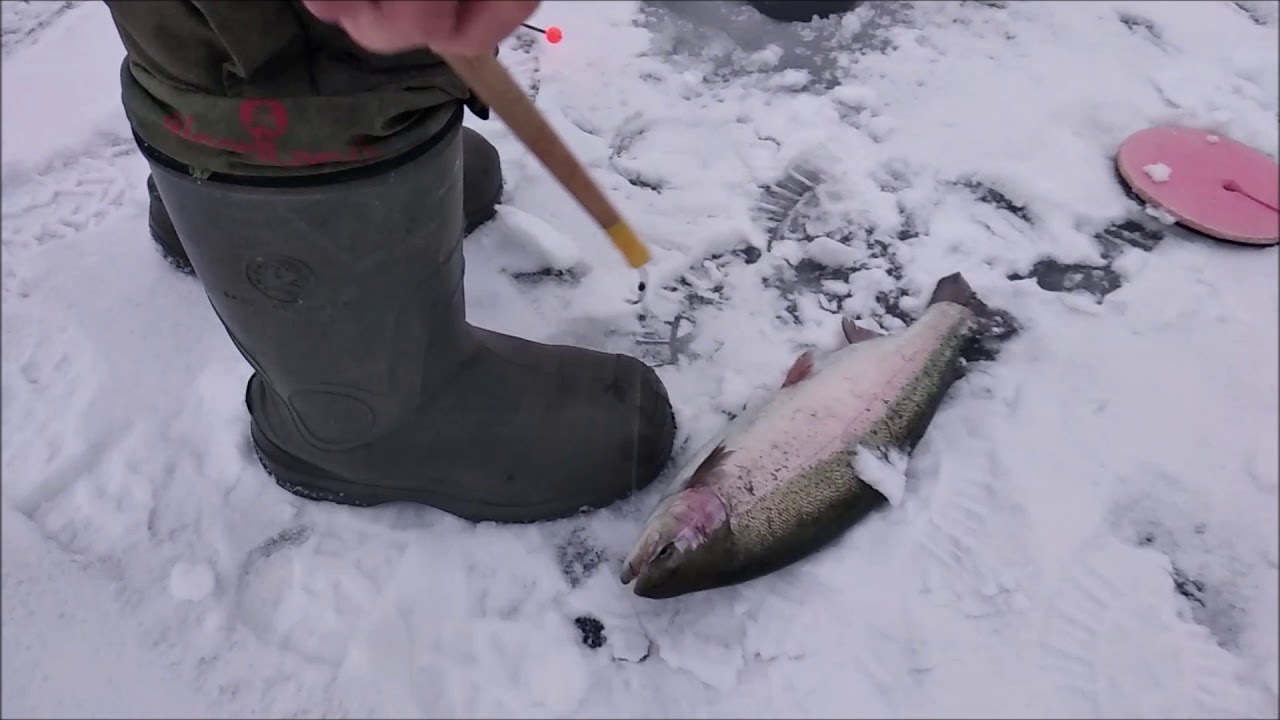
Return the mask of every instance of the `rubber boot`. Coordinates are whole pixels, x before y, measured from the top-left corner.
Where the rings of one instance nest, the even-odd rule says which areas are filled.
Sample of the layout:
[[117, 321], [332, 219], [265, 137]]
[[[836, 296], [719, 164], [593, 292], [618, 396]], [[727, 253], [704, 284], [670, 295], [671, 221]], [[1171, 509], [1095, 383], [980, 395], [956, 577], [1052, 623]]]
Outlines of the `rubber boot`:
[[253, 184], [195, 179], [139, 139], [169, 215], [216, 313], [254, 372], [246, 388], [253, 443], [265, 468], [283, 488], [303, 497], [355, 505], [403, 501], [422, 503], [473, 521], [525, 522], [563, 517], [583, 509], [603, 507], [649, 484], [664, 467], [671, 453], [674, 420], [665, 389], [654, 371], [634, 358], [571, 347], [540, 344], [473, 327], [466, 320], [464, 301], [462, 135], [455, 129], [397, 160], [323, 177], [252, 180]]
[[[495, 216], [497, 204], [501, 201], [503, 182], [500, 159], [496, 148], [478, 132], [468, 127], [463, 127], [463, 198], [465, 225], [463, 235], [468, 235]], [[153, 177], [149, 176], [146, 182], [149, 198], [149, 228], [151, 236], [161, 254], [169, 264], [183, 274], [194, 275], [194, 270], [181, 241], [170, 219]]]

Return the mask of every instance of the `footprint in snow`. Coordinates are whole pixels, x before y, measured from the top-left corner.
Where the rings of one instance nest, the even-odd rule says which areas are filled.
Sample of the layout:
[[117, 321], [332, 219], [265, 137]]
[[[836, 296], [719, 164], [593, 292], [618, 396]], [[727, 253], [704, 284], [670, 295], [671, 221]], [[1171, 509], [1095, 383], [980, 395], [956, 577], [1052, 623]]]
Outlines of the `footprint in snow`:
[[1236, 678], [1244, 671], [1239, 659], [1217, 645], [1211, 635], [1202, 627], [1180, 617], [1173, 581], [1160, 555], [1104, 538], [1082, 546], [1054, 592], [1040, 629], [1040, 659], [1045, 670], [1070, 701], [1056, 712], [1069, 715], [1084, 714], [1102, 717], [1252, 717], [1262, 712], [1266, 699]]

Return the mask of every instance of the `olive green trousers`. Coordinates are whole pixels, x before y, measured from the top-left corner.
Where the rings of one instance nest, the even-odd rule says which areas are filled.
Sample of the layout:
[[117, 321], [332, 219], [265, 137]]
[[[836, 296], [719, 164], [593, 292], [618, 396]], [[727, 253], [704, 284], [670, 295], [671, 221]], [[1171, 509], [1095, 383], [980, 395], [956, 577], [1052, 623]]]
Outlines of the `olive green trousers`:
[[157, 150], [190, 167], [195, 175], [281, 176], [317, 174], [369, 164], [395, 156], [432, 138], [464, 102], [481, 118], [489, 112], [439, 57], [425, 50], [382, 57], [356, 46], [339, 27], [320, 22], [295, 0], [106, 0], [127, 53], [121, 70], [122, 104], [135, 133]]

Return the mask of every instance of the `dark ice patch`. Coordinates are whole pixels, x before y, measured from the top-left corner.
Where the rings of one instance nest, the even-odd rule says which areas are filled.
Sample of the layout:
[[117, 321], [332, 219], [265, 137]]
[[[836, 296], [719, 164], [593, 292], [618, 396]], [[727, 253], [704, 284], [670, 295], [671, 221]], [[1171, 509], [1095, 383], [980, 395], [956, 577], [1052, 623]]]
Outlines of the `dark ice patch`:
[[1186, 575], [1187, 574], [1178, 568], [1174, 567], [1171, 572], [1171, 576], [1174, 582], [1176, 591], [1185, 599], [1197, 605], [1201, 608], [1206, 608], [1204, 597], [1205, 587], [1203, 583]]
[[537, 271], [512, 273], [511, 277], [520, 284], [527, 285], [537, 285], [548, 283], [569, 287], [576, 287], [581, 281], [581, 276], [574, 268], [562, 269], [547, 268]]
[[621, 124], [610, 141], [610, 149], [609, 162], [612, 169], [634, 187], [646, 189], [660, 195], [666, 187], [666, 182], [661, 177], [647, 176], [640, 172], [620, 165], [619, 161], [632, 154], [631, 147], [645, 134], [646, 129], [633, 120]]
[[1012, 199], [1004, 192], [980, 180], [973, 178], [967, 178], [954, 183], [973, 194], [977, 201], [1014, 216], [1028, 225], [1034, 224], [1032, 216], [1026, 204], [1017, 202]]
[[757, 248], [753, 246], [747, 245], [734, 250], [732, 254], [739, 258], [747, 265], [755, 264], [762, 256], [762, 252]]
[[1002, 346], [1021, 331], [1021, 325], [1011, 313], [1003, 309], [985, 306], [977, 314], [973, 338], [961, 352], [961, 357], [968, 362], [990, 362], [996, 359]]
[[268, 558], [283, 549], [300, 545], [308, 540], [312, 532], [312, 527], [303, 525], [284, 529], [254, 548], [250, 553], [251, 560], [259, 560]]
[[[823, 232], [824, 236], [849, 247], [861, 246], [865, 251], [866, 261], [840, 267], [833, 267], [805, 257], [794, 263], [787, 261], [785, 267], [763, 279], [765, 286], [778, 292], [784, 301], [784, 311], [792, 323], [800, 324], [798, 300], [801, 296], [818, 296], [825, 307], [838, 308], [848, 293], [831, 291], [826, 284], [831, 281], [847, 282], [851, 274], [875, 264], [897, 282], [903, 278], [902, 266], [895, 254], [895, 248], [902, 242], [916, 235], [909, 221], [893, 238], [877, 234], [877, 228], [849, 226]], [[799, 166], [790, 169], [775, 183], [761, 188], [761, 197], [757, 205], [758, 220], [764, 224], [769, 249], [781, 241], [812, 242], [816, 235], [810, 228], [822, 220], [823, 207], [819, 191], [826, 178], [822, 173], [809, 167]], [[905, 322], [907, 318], [899, 311], [898, 302], [904, 293], [899, 286], [877, 294], [877, 308], [870, 313], [875, 318], [891, 315]]]
[[1098, 243], [1103, 260], [1101, 264], [1064, 263], [1050, 258], [1039, 260], [1028, 273], [1008, 275], [1009, 280], [1034, 279], [1039, 287], [1050, 292], [1081, 292], [1089, 294], [1099, 302], [1123, 286], [1124, 278], [1112, 267], [1112, 263], [1128, 249], [1146, 252], [1153, 250], [1166, 236], [1163, 229], [1132, 219], [1126, 219], [1110, 224], [1094, 234], [1094, 239]]
[[565, 540], [557, 549], [558, 561], [563, 575], [571, 587], [576, 588], [600, 565], [604, 558], [604, 552], [593, 544], [584, 527], [578, 527], [573, 529]]
[[1237, 598], [1236, 575], [1249, 572], [1246, 568], [1230, 569], [1231, 559], [1223, 563], [1213, 534], [1207, 525], [1175, 512], [1163, 505], [1135, 500], [1112, 509], [1111, 521], [1119, 538], [1140, 547], [1148, 547], [1168, 557], [1170, 564], [1169, 574], [1174, 591], [1185, 601], [1191, 620], [1209, 630], [1219, 646], [1229, 651], [1237, 650], [1248, 623], [1247, 613]]
[[37, 43], [46, 30], [65, 17], [65, 15], [78, 7], [82, 7], [86, 4], [68, 1], [60, 2], [35, 2], [28, 1], [6, 2], [4, 9], [4, 21], [0, 25], [0, 47], [5, 58], [19, 50]]
[[[900, 307], [907, 290], [903, 286], [904, 268], [897, 254], [898, 248], [918, 237], [917, 223], [910, 213], [903, 211], [903, 226], [890, 236], [875, 228], [853, 226], [822, 234], [840, 243], [862, 249], [865, 260], [843, 267], [830, 267], [806, 257], [795, 263], [786, 263], [786, 271], [763, 278], [765, 285], [778, 292], [784, 301], [784, 311], [793, 324], [800, 324], [798, 301], [801, 296], [818, 296], [825, 307], [838, 308], [847, 294], [828, 290], [828, 281], [847, 282], [853, 273], [874, 266], [894, 281], [893, 287], [876, 293], [874, 306], [867, 316], [882, 324], [889, 316], [908, 326], [916, 319]], [[783, 239], [806, 243], [815, 239], [809, 231], [810, 221], [823, 210], [818, 192], [825, 179], [821, 173], [807, 168], [794, 168], [778, 182], [764, 189], [761, 205], [770, 245]], [[1020, 331], [1020, 326], [1010, 312], [985, 307], [979, 315], [974, 340], [966, 346], [963, 356], [969, 361], [989, 361], [995, 358], [1001, 345]], [[986, 184], [971, 179], [956, 183], [974, 194], [976, 199], [1030, 223], [1031, 214], [1024, 205], [1016, 202], [1004, 193]], [[881, 180], [895, 183], [905, 188], [906, 182], [889, 175]]]
[[820, 203], [816, 190], [825, 180], [824, 176], [816, 170], [801, 166], [791, 168], [777, 181], [771, 185], [760, 188], [761, 196], [756, 205], [758, 219], [766, 226], [769, 248], [778, 240], [808, 238], [805, 223], [808, 215], [818, 210]]
[[1266, 16], [1254, 7], [1254, 3], [1236, 2], [1230, 4], [1242, 12], [1255, 24], [1262, 27], [1270, 27], [1274, 25], [1274, 20]]
[[607, 641], [604, 624], [596, 618], [588, 615], [576, 617], [574, 623], [580, 634], [580, 641], [587, 647], [594, 650], [604, 646]]
[[[681, 333], [681, 326], [691, 319], [682, 314], [677, 314], [672, 321], [662, 323], [665, 327], [665, 331], [650, 331], [636, 337], [637, 356], [654, 367], [678, 363], [681, 359], [695, 357], [690, 349], [695, 336], [692, 331]], [[647, 321], [647, 316], [641, 314], [641, 322]]]
[[[749, 75], [772, 74], [789, 70], [804, 70], [812, 79], [804, 91], [819, 92], [848, 82], [850, 72], [843, 59], [851, 56], [885, 52], [894, 46], [892, 29], [909, 23], [912, 10], [910, 3], [885, 0], [864, 3], [854, 10], [803, 23], [779, 23], [741, 2], [689, 2], [666, 0], [651, 0], [642, 4], [636, 23], [650, 31], [653, 41], [653, 51], [679, 68], [695, 67], [702, 72], [708, 86], [724, 84]], [[782, 50], [776, 63], [767, 67], [758, 67], [749, 62], [751, 55], [772, 45]], [[852, 14], [858, 21], [850, 26], [844, 22]]]
[[1124, 220], [1109, 225], [1094, 235], [1102, 250], [1103, 257], [1109, 261], [1120, 255], [1125, 246], [1146, 252], [1152, 251], [1166, 236], [1162, 230], [1147, 226], [1135, 220]]
[[524, 54], [530, 56], [533, 61], [533, 67], [529, 79], [529, 86], [526, 91], [530, 100], [536, 102], [540, 91], [540, 80], [541, 68], [537, 49], [542, 41], [541, 34], [521, 27], [512, 36], [510, 42], [510, 51]]
[[1118, 12], [1117, 16], [1120, 21], [1130, 32], [1159, 46], [1163, 46], [1163, 35], [1158, 25], [1150, 19], [1130, 12]]
[[1123, 283], [1118, 273], [1108, 265], [1093, 265], [1064, 263], [1051, 259], [1045, 259], [1036, 262], [1028, 274], [1009, 274], [1008, 279], [1016, 281], [1033, 278], [1042, 289], [1052, 292], [1083, 292], [1092, 296], [1099, 302], [1109, 294], [1120, 288]]

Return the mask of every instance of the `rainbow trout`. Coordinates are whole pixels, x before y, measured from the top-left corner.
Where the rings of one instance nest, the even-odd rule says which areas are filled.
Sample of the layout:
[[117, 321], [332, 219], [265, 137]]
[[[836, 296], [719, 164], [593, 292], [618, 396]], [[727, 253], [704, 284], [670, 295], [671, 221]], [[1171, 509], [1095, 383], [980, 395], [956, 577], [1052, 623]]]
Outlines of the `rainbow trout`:
[[938, 281], [924, 315], [902, 332], [886, 336], [859, 327], [846, 318], [842, 325], [847, 343], [816, 363], [812, 351], [802, 354], [789, 370], [780, 390], [757, 410], [734, 420], [725, 431], [704, 446], [674, 480], [674, 487], [657, 505], [625, 563], [619, 579], [641, 597], [667, 598], [748, 581], [785, 567], [823, 548], [872, 511], [900, 497], [907, 457], [921, 439], [941, 400], [961, 371], [960, 352], [974, 332], [978, 313], [986, 309], [959, 272]]

